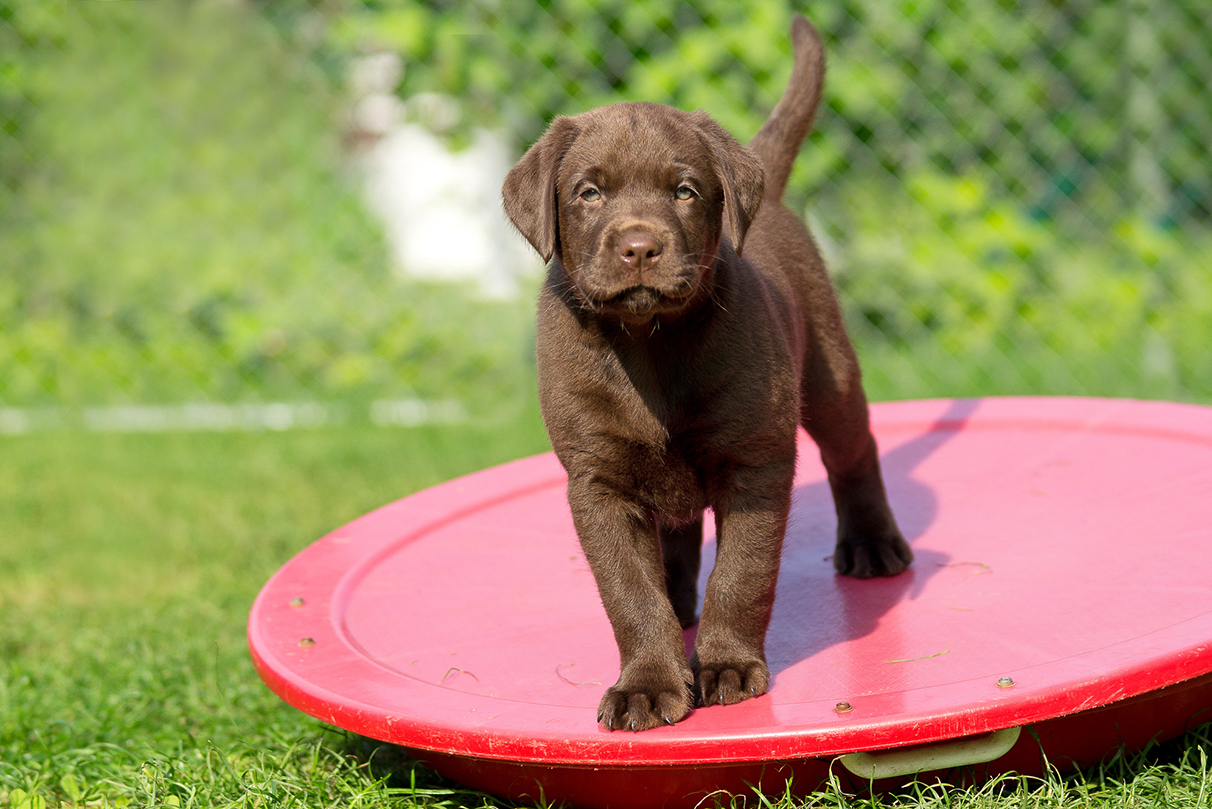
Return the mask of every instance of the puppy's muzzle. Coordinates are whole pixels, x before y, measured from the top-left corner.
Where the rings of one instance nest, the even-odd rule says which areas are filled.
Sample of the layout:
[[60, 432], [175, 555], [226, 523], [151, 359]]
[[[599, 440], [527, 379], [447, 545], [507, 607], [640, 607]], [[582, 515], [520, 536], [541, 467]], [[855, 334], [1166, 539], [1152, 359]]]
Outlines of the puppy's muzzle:
[[629, 322], [642, 322], [656, 315], [678, 311], [684, 307], [695, 291], [700, 273], [697, 265], [687, 263], [676, 234], [638, 223], [627, 223], [615, 231], [605, 234], [594, 261], [580, 269], [575, 276], [585, 299], [601, 311], [617, 314]]

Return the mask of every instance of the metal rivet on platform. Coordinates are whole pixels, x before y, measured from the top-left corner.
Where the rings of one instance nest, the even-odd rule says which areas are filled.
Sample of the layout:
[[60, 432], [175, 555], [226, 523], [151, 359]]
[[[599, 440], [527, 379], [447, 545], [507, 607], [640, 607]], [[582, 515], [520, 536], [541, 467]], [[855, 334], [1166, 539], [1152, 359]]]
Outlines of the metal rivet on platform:
[[289, 606], [293, 608], [300, 608], [304, 606], [306, 602], [302, 597], [293, 597], [289, 602]]
[[996, 683], [999, 688], [1009, 688], [1015, 686], [1015, 681], [1010, 677], [1000, 677]]
[[309, 647], [315, 645], [316, 641], [312, 638], [308, 637], [303, 637], [299, 642], [299, 646], [304, 647]]
[[843, 713], [850, 712], [853, 708], [849, 702], [843, 701], [837, 703], [834, 710], [839, 713]]

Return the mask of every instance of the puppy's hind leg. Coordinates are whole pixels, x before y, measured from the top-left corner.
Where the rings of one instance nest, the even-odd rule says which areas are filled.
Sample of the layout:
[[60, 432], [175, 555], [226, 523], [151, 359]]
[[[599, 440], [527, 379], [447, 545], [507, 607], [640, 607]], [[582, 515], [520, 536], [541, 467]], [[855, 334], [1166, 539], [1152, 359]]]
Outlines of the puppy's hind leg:
[[906, 570], [913, 560], [913, 554], [897, 525], [886, 496], [876, 444], [869, 425], [868, 405], [862, 389], [857, 361], [845, 335], [840, 330], [835, 333], [845, 342], [834, 342], [829, 351], [814, 351], [805, 371], [801, 395], [801, 422], [818, 446], [832, 492], [838, 519], [837, 543], [834, 555], [834, 567], [840, 573], [858, 578], [896, 575]]
[[676, 617], [684, 630], [697, 622], [697, 586], [701, 561], [701, 549], [703, 537], [702, 516], [691, 522], [672, 525], [658, 522], [665, 576], [666, 589]]

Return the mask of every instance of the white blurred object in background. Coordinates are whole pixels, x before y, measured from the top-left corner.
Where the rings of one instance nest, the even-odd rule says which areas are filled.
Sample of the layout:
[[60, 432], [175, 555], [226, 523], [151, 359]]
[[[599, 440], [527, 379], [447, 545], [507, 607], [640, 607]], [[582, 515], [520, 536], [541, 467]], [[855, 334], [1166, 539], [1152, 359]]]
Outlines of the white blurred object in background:
[[500, 200], [500, 187], [513, 161], [505, 134], [475, 128], [469, 147], [453, 151], [440, 135], [456, 126], [460, 114], [455, 100], [438, 94], [420, 94], [402, 102], [393, 92], [404, 71], [400, 58], [394, 53], [378, 53], [358, 59], [350, 74], [355, 103], [351, 117], [367, 204], [383, 224], [396, 270], [404, 276], [434, 280], [474, 282], [481, 296], [504, 299], [518, 295], [520, 278], [533, 275], [540, 267], [504, 216]]

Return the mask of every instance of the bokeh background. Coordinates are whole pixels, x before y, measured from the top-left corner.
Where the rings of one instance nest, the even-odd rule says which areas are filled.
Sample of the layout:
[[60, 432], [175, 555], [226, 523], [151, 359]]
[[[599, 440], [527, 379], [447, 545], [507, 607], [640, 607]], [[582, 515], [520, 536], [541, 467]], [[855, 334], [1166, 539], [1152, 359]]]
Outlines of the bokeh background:
[[816, 0], [812, 3], [647, 0], [433, 0], [0, 0], [0, 432], [20, 433], [68, 424], [138, 430], [180, 426], [281, 427], [349, 419], [401, 424], [486, 417], [517, 409], [533, 388], [532, 303], [541, 268], [499, 216], [499, 179], [553, 116], [619, 100], [651, 100], [707, 110], [744, 142], [774, 105], [789, 74], [789, 16], [801, 10], [823, 31], [830, 61], [823, 107], [788, 188], [788, 202], [810, 222], [830, 263], [873, 400], [1024, 393], [1106, 395], [1212, 402], [1212, 93], [1212, 5], [1174, 1]]

